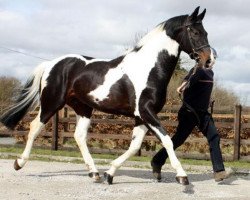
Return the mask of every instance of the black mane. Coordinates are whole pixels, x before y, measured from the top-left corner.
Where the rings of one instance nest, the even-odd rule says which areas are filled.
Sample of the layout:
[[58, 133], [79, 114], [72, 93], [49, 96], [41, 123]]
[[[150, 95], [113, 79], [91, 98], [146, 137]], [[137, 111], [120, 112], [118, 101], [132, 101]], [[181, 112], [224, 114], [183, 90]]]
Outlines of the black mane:
[[180, 16], [174, 17], [167, 20], [167, 21], [160, 23], [163, 25], [164, 29], [166, 32], [166, 34], [172, 38], [174, 38], [175, 32], [181, 28], [179, 27], [182, 27], [186, 21], [186, 20], [188, 16], [189, 15], [182, 15]]
[[[182, 15], [180, 16], [174, 17], [167, 20], [157, 25], [156, 28], [158, 27], [162, 27], [163, 30], [165, 30], [167, 35], [173, 39], [175, 39], [174, 36], [176, 36], [176, 33], [183, 25], [185, 23], [188, 16], [189, 15]], [[132, 49], [133, 52], [138, 52], [142, 47], [138, 42]], [[145, 37], [148, 33], [144, 36]]]

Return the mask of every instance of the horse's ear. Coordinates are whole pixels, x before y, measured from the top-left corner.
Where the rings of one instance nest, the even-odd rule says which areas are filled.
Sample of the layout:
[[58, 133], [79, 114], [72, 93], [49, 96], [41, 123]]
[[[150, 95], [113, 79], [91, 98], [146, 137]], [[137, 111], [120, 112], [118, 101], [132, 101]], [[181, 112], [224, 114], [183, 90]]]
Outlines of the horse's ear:
[[200, 22], [202, 21], [205, 15], [206, 11], [206, 9], [204, 9], [204, 10], [201, 14], [197, 16], [197, 21]]
[[199, 13], [199, 9], [200, 7], [199, 5], [189, 17], [189, 20], [192, 21], [196, 21], [198, 13]]

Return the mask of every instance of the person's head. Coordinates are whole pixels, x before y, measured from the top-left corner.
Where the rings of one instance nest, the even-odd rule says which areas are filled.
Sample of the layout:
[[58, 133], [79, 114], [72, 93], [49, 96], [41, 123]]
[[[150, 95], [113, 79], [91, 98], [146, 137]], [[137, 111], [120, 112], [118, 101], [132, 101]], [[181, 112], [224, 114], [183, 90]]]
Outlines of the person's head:
[[210, 59], [206, 62], [205, 67], [208, 68], [212, 68], [215, 63], [215, 62], [217, 58], [218, 57], [217, 52], [214, 48], [210, 47], [211, 51]]

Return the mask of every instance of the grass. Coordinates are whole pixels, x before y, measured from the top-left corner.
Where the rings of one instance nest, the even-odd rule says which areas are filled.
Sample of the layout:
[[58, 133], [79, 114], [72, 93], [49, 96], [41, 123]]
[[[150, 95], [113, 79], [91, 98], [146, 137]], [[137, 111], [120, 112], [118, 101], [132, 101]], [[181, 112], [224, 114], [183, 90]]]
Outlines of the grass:
[[[33, 148], [32, 150], [32, 154], [36, 160], [53, 160], [52, 158], [48, 158], [40, 157], [39, 156], [39, 155], [58, 156], [70, 157], [77, 158], [72, 162], [83, 162], [78, 159], [82, 157], [80, 151], [72, 150], [61, 150], [55, 151], [46, 149], [38, 148]], [[224, 162], [225, 167], [229, 167], [245, 169], [250, 169], [250, 162], [244, 161], [226, 161], [228, 162]], [[205, 160], [185, 159], [180, 159], [181, 163], [183, 164], [190, 165], [207, 166], [211, 166], [211, 161], [209, 160]], [[1, 147], [0, 145], [0, 153], [13, 153], [20, 154], [22, 153], [24, 149], [20, 147]], [[118, 155], [102, 154], [92, 154], [93, 158], [96, 159], [110, 159], [112, 160], [118, 157]], [[135, 156], [129, 159], [131, 161], [147, 162], [149, 163], [151, 159], [151, 157], [147, 157], [141, 156], [142, 157]], [[13, 160], [13, 156], [9, 155], [8, 158], [12, 158]], [[108, 163], [104, 161], [103, 165]], [[169, 163], [169, 160], [166, 162]]]
[[[47, 149], [37, 148], [33, 148], [31, 154], [34, 155], [47, 155], [58, 156], [73, 157], [80, 158], [82, 157], [80, 151], [72, 150], [58, 150], [56, 151]], [[23, 152], [24, 148], [18, 147], [0, 147], [0, 152], [4, 153], [13, 153], [20, 154]], [[118, 157], [118, 155], [104, 154], [90, 154], [94, 157], [92, 158], [101, 159], [114, 159]], [[136, 156], [129, 159], [132, 161], [148, 161], [151, 160], [147, 157], [136, 157]]]

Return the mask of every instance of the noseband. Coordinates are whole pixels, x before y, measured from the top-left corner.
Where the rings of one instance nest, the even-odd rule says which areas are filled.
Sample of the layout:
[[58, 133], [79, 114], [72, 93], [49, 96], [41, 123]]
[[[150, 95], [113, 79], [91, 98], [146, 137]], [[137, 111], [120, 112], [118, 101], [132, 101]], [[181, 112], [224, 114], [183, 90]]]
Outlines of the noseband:
[[[210, 46], [211, 45], [207, 44], [197, 47], [195, 47], [194, 42], [193, 44], [192, 39], [190, 31], [190, 29], [191, 31], [190, 26], [194, 24], [193, 23], [187, 23], [183, 26], [185, 26], [188, 34], [188, 37], [192, 50], [191, 54], [190, 52], [189, 55], [191, 59], [195, 59], [197, 63], [198, 61], [199, 63], [200, 58], [198, 52], [199, 51], [205, 48], [210, 47]], [[202, 23], [200, 22], [195, 22], [198, 23]]]

